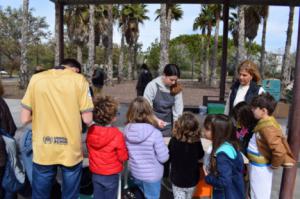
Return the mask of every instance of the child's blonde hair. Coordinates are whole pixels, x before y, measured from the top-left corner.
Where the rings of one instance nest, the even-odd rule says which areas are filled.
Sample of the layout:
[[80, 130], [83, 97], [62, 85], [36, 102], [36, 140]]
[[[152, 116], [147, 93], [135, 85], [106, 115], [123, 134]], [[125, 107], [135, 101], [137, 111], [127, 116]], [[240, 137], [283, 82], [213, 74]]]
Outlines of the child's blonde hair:
[[173, 135], [176, 139], [180, 141], [185, 142], [191, 143], [199, 141], [201, 136], [201, 130], [199, 122], [194, 114], [190, 112], [184, 112], [175, 123], [175, 126], [173, 130]]
[[154, 114], [151, 106], [149, 102], [143, 97], [139, 96], [132, 101], [130, 105], [126, 117], [127, 115], [127, 123], [147, 123], [152, 125], [157, 126], [157, 122], [156, 122]]
[[118, 105], [117, 101], [110, 96], [104, 96], [96, 95], [93, 100], [94, 105], [93, 116], [93, 120], [97, 123], [104, 126], [110, 124], [112, 121], [114, 117], [116, 117], [118, 109]]

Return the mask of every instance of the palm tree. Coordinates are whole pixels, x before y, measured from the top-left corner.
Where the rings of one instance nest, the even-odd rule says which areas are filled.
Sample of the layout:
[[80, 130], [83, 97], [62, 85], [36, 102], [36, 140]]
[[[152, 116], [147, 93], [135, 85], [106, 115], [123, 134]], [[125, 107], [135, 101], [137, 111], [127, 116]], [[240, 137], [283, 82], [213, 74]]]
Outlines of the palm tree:
[[28, 77], [27, 58], [27, 48], [28, 38], [29, 26], [28, 28], [29, 20], [29, 16], [28, 12], [29, 0], [23, 0], [23, 8], [22, 27], [22, 31], [21, 50], [21, 55], [20, 74], [20, 88], [22, 89], [26, 88], [29, 79]]
[[202, 69], [204, 69], [200, 72], [203, 73], [202, 76], [204, 83], [209, 83], [209, 58], [210, 50], [211, 36], [212, 28], [215, 22], [214, 17], [214, 13], [212, 9], [207, 5], [205, 5], [201, 7], [201, 12], [198, 17], [194, 20], [193, 29], [195, 30], [199, 28], [204, 32], [206, 31], [207, 33], [205, 37], [206, 37], [205, 46], [203, 52], [204, 53], [203, 60], [204, 65]]
[[158, 73], [162, 73], [164, 66], [169, 63], [169, 45], [171, 30], [171, 26], [172, 20], [176, 20], [177, 21], [182, 18], [183, 14], [183, 12], [179, 4], [161, 4], [161, 8], [157, 10], [156, 11], [157, 16], [155, 20], [159, 18], [160, 18], [160, 48], [161, 46], [160, 55], [160, 59]]
[[88, 39], [88, 24], [89, 20], [88, 7], [86, 6], [81, 6], [77, 5], [79, 6], [68, 6], [65, 11], [64, 19], [67, 26], [67, 30], [68, 38], [69, 38], [71, 42], [75, 44], [77, 48], [77, 60], [81, 63], [83, 63], [82, 56], [82, 50], [85, 44], [87, 43]]
[[293, 27], [294, 13], [295, 7], [291, 6], [290, 9], [289, 17], [288, 21], [287, 36], [285, 47], [285, 50], [282, 63], [282, 69], [281, 73], [282, 87], [283, 89], [286, 88], [286, 87], [290, 81], [291, 71], [290, 60], [290, 56], [291, 40], [293, 31]]
[[136, 58], [137, 48], [136, 48], [139, 35], [139, 24], [143, 24], [144, 20], [148, 20], [150, 18], [149, 17], [145, 15], [148, 11], [145, 4], [134, 4], [132, 5], [124, 5], [122, 12], [123, 14], [124, 12], [124, 20], [122, 26], [124, 26], [126, 43], [129, 45], [128, 50], [129, 52], [127, 76], [128, 79], [131, 80], [133, 76], [132, 64], [135, 63], [134, 58], [135, 56]]
[[262, 78], [264, 78], [264, 73], [265, 65], [266, 55], [265, 51], [266, 35], [267, 23], [269, 12], [269, 6], [262, 6], [261, 15], [263, 17], [263, 21], [262, 38], [261, 50], [260, 67], [260, 73]]
[[245, 10], [246, 6], [242, 5], [238, 6], [238, 21], [237, 32], [238, 42], [237, 55], [236, 59], [237, 61], [237, 65], [242, 62], [242, 61], [246, 59], [245, 41]]
[[127, 20], [128, 14], [124, 8], [124, 6], [123, 4], [120, 10], [119, 19], [119, 27], [121, 30], [121, 37], [120, 52], [118, 68], [118, 83], [121, 83], [124, 77], [123, 71], [124, 69], [124, 62], [125, 44], [125, 34], [127, 27]]
[[222, 9], [222, 6], [217, 4], [215, 5], [211, 5], [210, 7], [212, 10], [214, 14], [215, 28], [214, 42], [213, 51], [211, 59], [211, 73], [209, 81], [209, 85], [213, 85], [214, 86], [217, 84], [216, 77], [217, 74], [216, 69], [218, 61], [217, 57], [218, 53], [218, 44], [219, 30], [219, 26], [221, 17], [220, 17]]
[[113, 84], [112, 79], [113, 81], [113, 25], [114, 21], [113, 12], [113, 6], [114, 5], [110, 4], [108, 5], [107, 6], [108, 20], [107, 33], [108, 39], [107, 56], [108, 61], [107, 64], [107, 72], [108, 84], [111, 85]]
[[94, 71], [95, 59], [95, 21], [94, 17], [95, 11], [95, 5], [91, 4], [89, 6], [89, 33], [88, 50], [88, 66], [87, 70], [89, 75], [92, 76], [92, 72]]

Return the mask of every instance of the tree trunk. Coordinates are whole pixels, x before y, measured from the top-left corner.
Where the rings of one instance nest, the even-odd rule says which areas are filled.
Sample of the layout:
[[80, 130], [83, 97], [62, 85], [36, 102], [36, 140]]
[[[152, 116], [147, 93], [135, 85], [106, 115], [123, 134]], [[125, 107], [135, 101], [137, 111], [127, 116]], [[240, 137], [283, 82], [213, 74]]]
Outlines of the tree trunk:
[[89, 34], [88, 51], [88, 64], [87, 68], [88, 70], [87, 72], [89, 75], [91, 77], [94, 70], [95, 60], [95, 24], [94, 26], [95, 22], [94, 16], [95, 10], [95, 5], [91, 4], [89, 6]]
[[237, 64], [235, 65], [238, 65], [243, 61], [246, 59], [245, 40], [245, 7], [244, 5], [240, 5], [238, 8], [238, 43], [237, 54], [237, 59], [236, 57]]
[[206, 51], [204, 50], [205, 48], [205, 29], [202, 29], [201, 40], [201, 44], [200, 49], [203, 49], [200, 52], [200, 69], [199, 80], [198, 78], [199, 82], [204, 82], [204, 67], [205, 59]]
[[208, 28], [206, 40], [205, 54], [204, 71], [204, 81], [206, 85], [209, 84], [209, 68], [210, 52], [210, 46], [211, 30], [211, 23]]
[[124, 39], [125, 29], [125, 24], [123, 24], [122, 31], [121, 39], [120, 54], [118, 68], [118, 83], [121, 83], [123, 80], [124, 76], [123, 72], [124, 64], [124, 59], [125, 43]]
[[262, 45], [261, 51], [260, 68], [260, 73], [263, 80], [264, 78], [265, 63], [266, 57], [265, 47], [266, 39], [266, 31], [267, 27], [268, 13], [265, 17], [264, 15], [263, 21], [262, 38], [262, 42], [261, 47]]
[[20, 87], [21, 89], [25, 89], [27, 86], [29, 78], [28, 77], [27, 58], [27, 52], [28, 34], [29, 25], [28, 16], [28, 12], [29, 0], [23, 0], [23, 10], [22, 27], [22, 31], [21, 50], [21, 55], [20, 74]]
[[138, 68], [137, 63], [138, 45], [139, 44], [135, 43], [133, 49], [134, 52], [133, 57], [133, 70], [134, 68], [133, 73], [133, 79], [137, 79], [138, 75]]
[[212, 86], [216, 86], [217, 84], [216, 69], [218, 61], [218, 42], [219, 32], [220, 16], [218, 12], [216, 15], [216, 25], [214, 39], [214, 45], [212, 58], [211, 65], [210, 85]]
[[293, 29], [293, 25], [294, 13], [295, 7], [291, 6], [290, 9], [289, 17], [288, 21], [287, 36], [285, 47], [285, 50], [283, 58], [281, 75], [282, 85], [282, 89], [284, 90], [289, 82], [290, 82], [290, 75], [291, 71], [290, 60], [290, 52], [292, 35]]
[[165, 4], [161, 4], [160, 13], [160, 57], [158, 73], [161, 74], [162, 74], [164, 68], [167, 63], [169, 62], [168, 57], [168, 33], [167, 16], [167, 5]]
[[127, 71], [127, 78], [128, 80], [132, 80], [132, 68], [133, 52], [133, 46], [131, 45], [130, 44], [128, 48], [129, 54], [128, 61], [127, 68], [128, 66]]
[[[166, 37], [167, 41], [167, 50], [169, 50], [169, 44], [171, 32], [172, 15], [172, 13], [171, 5], [170, 4], [166, 4], [166, 13], [167, 21], [166, 19], [167, 27]], [[167, 51], [167, 57], [168, 59], [168, 55], [169, 51]]]
[[108, 65], [107, 71], [108, 85], [113, 85], [113, 20], [113, 5], [111, 4], [109, 5], [108, 6], [108, 27], [107, 25], [108, 31], [107, 29], [108, 37], [108, 41], [107, 56], [108, 60], [107, 67]]
[[[82, 52], [82, 47], [79, 45], [77, 45], [77, 61], [82, 64], [83, 59], [81, 58], [83, 57]], [[87, 71], [82, 71], [85, 72]]]

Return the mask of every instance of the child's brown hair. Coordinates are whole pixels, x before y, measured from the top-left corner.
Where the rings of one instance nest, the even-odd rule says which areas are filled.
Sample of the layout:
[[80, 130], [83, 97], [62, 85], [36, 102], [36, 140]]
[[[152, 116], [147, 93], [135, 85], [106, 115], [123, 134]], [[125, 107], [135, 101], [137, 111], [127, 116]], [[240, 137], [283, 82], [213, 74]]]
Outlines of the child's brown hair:
[[224, 142], [228, 142], [229, 143], [237, 150], [239, 150], [239, 144], [235, 134], [236, 131], [232, 121], [230, 117], [226, 115], [220, 114], [216, 114], [212, 120], [211, 126], [212, 136], [212, 142], [213, 146], [210, 158], [211, 165], [210, 166], [210, 172], [215, 173], [217, 169], [216, 166], [216, 162], [215, 155], [217, 150]]
[[154, 114], [151, 106], [149, 102], [143, 97], [139, 96], [132, 101], [127, 112], [127, 123], [147, 123], [152, 125], [157, 126], [157, 122], [156, 122]]
[[251, 102], [251, 107], [256, 108], [258, 108], [263, 109], [263, 108], [267, 109], [269, 117], [270, 116], [271, 116], [275, 110], [277, 103], [273, 96], [267, 92], [268, 93], [263, 93], [259, 95], [254, 97]]
[[236, 127], [238, 126], [247, 128], [252, 129], [254, 128], [257, 122], [251, 109], [251, 107], [247, 102], [243, 101], [243, 102], [238, 103], [233, 109], [231, 113], [232, 118], [234, 119], [236, 123], [235, 125]]
[[175, 123], [175, 126], [173, 130], [173, 136], [178, 140], [184, 142], [192, 143], [195, 142], [200, 141], [201, 134], [201, 130], [199, 122], [194, 114], [190, 112], [184, 112]]
[[116, 117], [118, 109], [118, 102], [110, 96], [104, 96], [96, 95], [93, 100], [94, 104], [93, 116], [93, 120], [98, 124], [104, 126], [110, 124], [115, 117]]
[[205, 129], [210, 130], [211, 130], [212, 121], [215, 116], [214, 114], [209, 114], [211, 115], [207, 115], [204, 121], [204, 125], [203, 123]]

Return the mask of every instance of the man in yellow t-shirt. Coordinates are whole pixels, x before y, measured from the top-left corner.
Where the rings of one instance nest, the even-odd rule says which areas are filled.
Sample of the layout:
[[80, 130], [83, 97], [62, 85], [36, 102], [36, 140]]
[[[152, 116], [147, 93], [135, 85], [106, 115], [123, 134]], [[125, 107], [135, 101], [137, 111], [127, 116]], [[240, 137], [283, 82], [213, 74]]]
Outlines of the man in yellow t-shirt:
[[21, 115], [21, 121], [24, 125], [32, 120], [32, 135], [33, 159], [32, 198], [50, 198], [50, 194], [53, 180], [56, 176], [57, 167], [61, 167], [63, 181], [62, 198], [79, 198], [79, 185], [81, 174], [81, 163], [83, 159], [81, 140], [81, 118], [86, 125], [92, 124], [92, 115], [93, 105], [88, 83], [83, 75], [79, 74], [81, 67], [80, 63], [73, 59], [65, 59], [60, 66], [37, 74], [33, 75], [30, 81], [26, 92], [21, 102], [22, 106]]

